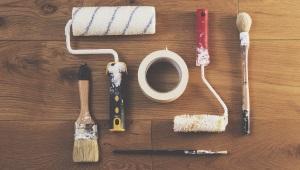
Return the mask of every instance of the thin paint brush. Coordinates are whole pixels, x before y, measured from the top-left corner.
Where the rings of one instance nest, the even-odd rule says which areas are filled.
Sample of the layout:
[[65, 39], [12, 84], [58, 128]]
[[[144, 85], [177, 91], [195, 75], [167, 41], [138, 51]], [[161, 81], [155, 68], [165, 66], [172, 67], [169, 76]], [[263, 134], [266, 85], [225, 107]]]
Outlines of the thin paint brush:
[[252, 21], [250, 15], [244, 12], [240, 12], [237, 16], [236, 24], [240, 34], [241, 45], [240, 43], [242, 61], [243, 77], [243, 90], [242, 111], [242, 130], [244, 134], [250, 134], [250, 100], [249, 93], [248, 72], [248, 53], [250, 44], [249, 37], [249, 32], [251, 27]]
[[193, 156], [191, 155], [197, 156], [201, 156], [218, 155], [224, 155], [228, 154], [228, 151], [219, 151], [201, 150], [168, 150], [170, 149], [162, 150], [157, 150], [145, 149], [137, 150], [123, 149], [125, 150], [120, 149], [118, 150], [114, 150], [113, 153], [120, 154], [138, 154], [161, 155], [188, 155]]
[[97, 162], [99, 159], [98, 137], [97, 132], [97, 126], [95, 122], [92, 118], [89, 112], [88, 98], [89, 90], [89, 79], [90, 81], [91, 74], [90, 70], [86, 64], [80, 66], [78, 78], [79, 78], [79, 88], [81, 107], [80, 115], [75, 123], [75, 133], [74, 137], [75, 137], [73, 152], [73, 161], [76, 162]]

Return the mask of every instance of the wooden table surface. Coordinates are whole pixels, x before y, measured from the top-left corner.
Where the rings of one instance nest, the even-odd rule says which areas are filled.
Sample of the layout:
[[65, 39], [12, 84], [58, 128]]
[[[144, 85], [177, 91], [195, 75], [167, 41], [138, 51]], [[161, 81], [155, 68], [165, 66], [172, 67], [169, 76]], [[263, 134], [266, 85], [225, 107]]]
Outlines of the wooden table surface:
[[[0, 163], [1, 169], [70, 169], [139, 170], [145, 169], [164, 170], [235, 169], [300, 169], [300, 89], [300, 5], [298, 0], [281, 1], [277, 0], [154, 0], [24, 0], [0, 0]], [[156, 7], [157, 15], [157, 34], [142, 36], [87, 37], [73, 38], [72, 45], [77, 48], [112, 48], [118, 51], [122, 61], [126, 62], [129, 70], [128, 85], [127, 116], [128, 130], [123, 133], [111, 133], [108, 129], [108, 85], [105, 70], [106, 64], [111, 60], [111, 56], [74, 56], [68, 53], [65, 46], [64, 27], [71, 14], [72, 6], [100, 6], [103, 5], [152, 5]], [[190, 113], [221, 113], [222, 109], [200, 80], [199, 68], [195, 66], [195, 17], [194, 13], [197, 8], [207, 8], [209, 12], [209, 48], [212, 62], [207, 68], [207, 77], [225, 101], [229, 109], [229, 123], [226, 132], [218, 134], [203, 133], [187, 134], [172, 133], [172, 120], [175, 115]], [[146, 98], [138, 86], [137, 73], [139, 64], [146, 55], [153, 51], [163, 49], [167, 46], [171, 50], [181, 55], [189, 67], [190, 79], [185, 93], [176, 101], [166, 104], [155, 103]], [[93, 70], [92, 109], [100, 127], [100, 163], [82, 164], [72, 162], [73, 134], [73, 125], [79, 113], [79, 100], [77, 78], [78, 65], [87, 62]], [[248, 136], [241, 135], [241, 60], [239, 52], [239, 35], [235, 25], [237, 11], [246, 11], [253, 17], [253, 25], [250, 32], [251, 42], [249, 63], [252, 133]], [[219, 150], [227, 149], [231, 152], [228, 156], [212, 157], [152, 156], [139, 156], [113, 155], [111, 151], [117, 148], [153, 148], [158, 149], [193, 148]], [[156, 66], [149, 75], [152, 83], [161, 90], [169, 89], [177, 83], [176, 74], [172, 68], [161, 64]]]

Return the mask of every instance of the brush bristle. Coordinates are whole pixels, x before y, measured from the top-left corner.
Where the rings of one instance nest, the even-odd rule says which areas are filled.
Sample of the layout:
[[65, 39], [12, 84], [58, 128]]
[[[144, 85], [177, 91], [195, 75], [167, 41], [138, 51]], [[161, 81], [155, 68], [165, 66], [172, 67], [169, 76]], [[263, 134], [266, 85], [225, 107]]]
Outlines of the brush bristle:
[[99, 151], [97, 139], [78, 139], [74, 141], [73, 156], [73, 161], [76, 162], [98, 162], [99, 158]]
[[86, 65], [88, 64], [84, 64], [80, 66], [78, 75], [78, 79], [81, 80], [90, 80], [91, 74], [90, 68]]
[[239, 31], [240, 32], [249, 32], [251, 27], [252, 21], [252, 20], [249, 14], [245, 12], [242, 12], [238, 14], [237, 17], [236, 24]]

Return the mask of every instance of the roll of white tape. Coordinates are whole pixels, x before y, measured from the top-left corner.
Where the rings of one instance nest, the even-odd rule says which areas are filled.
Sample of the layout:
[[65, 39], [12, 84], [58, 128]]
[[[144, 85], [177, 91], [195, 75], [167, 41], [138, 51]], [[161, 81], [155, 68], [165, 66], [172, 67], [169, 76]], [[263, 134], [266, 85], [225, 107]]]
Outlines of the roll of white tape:
[[[188, 69], [186, 64], [182, 58], [177, 54], [173, 52], [166, 49], [167, 50], [161, 50], [153, 52], [144, 58], [139, 67], [138, 74], [138, 79], [139, 85], [141, 89], [147, 97], [157, 102], [167, 103], [175, 100], [182, 95], [186, 88], [188, 82], [189, 76]], [[159, 92], [155, 90], [148, 84], [146, 76], [148, 70], [152, 64], [162, 61], [168, 62], [170, 63], [177, 69], [179, 76], [179, 82], [176, 87], [172, 90], [167, 92]]]

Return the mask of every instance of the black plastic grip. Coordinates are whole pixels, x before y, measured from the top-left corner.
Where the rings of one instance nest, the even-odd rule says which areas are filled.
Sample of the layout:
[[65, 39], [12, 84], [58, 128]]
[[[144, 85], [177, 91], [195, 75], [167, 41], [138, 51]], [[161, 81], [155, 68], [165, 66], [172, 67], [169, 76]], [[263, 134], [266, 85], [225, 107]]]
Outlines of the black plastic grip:
[[[114, 80], [115, 76], [112, 72], [107, 72], [109, 79], [109, 90], [110, 110], [109, 108], [110, 116], [110, 131], [120, 132], [125, 131], [125, 96], [124, 94], [125, 84], [127, 72], [120, 72], [121, 76], [117, 78], [120, 78], [120, 84], [116, 85]], [[114, 67], [115, 63], [111, 62], [113, 63], [109, 63], [110, 67]]]
[[245, 134], [250, 134], [250, 122], [249, 118], [250, 119], [249, 115], [249, 111], [247, 110], [243, 110], [242, 113], [242, 132]]

